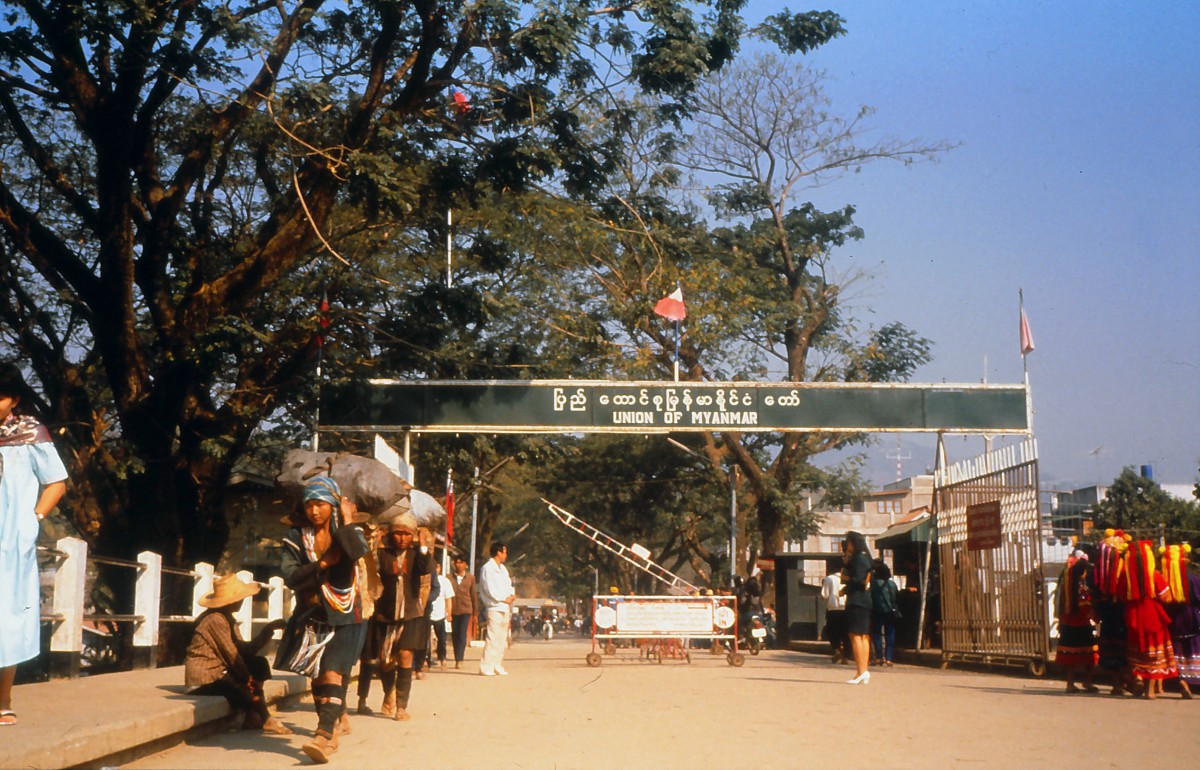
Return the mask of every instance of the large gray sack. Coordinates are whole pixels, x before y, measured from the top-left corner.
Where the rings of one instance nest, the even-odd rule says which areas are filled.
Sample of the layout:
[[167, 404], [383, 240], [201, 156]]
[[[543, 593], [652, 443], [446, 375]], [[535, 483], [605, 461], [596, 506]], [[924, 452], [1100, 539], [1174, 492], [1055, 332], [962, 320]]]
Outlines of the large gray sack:
[[360, 509], [375, 517], [392, 510], [407, 507], [411, 486], [381, 462], [372, 458], [345, 453], [322, 453], [294, 448], [285, 455], [276, 482], [293, 504], [298, 505], [305, 486], [313, 476], [328, 475], [338, 484], [343, 495], [354, 501]]
[[413, 487], [410, 491], [407, 499], [383, 512], [376, 518], [381, 527], [390, 524], [391, 520], [403, 514], [411, 511], [419, 526], [428, 528], [436, 533], [445, 533], [446, 512], [442, 505], [431, 495]]

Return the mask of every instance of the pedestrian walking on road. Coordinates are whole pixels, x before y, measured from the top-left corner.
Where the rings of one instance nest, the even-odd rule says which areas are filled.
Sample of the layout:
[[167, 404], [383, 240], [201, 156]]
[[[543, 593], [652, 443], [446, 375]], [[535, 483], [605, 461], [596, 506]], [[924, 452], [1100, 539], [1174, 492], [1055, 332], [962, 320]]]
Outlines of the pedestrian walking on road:
[[1181, 692], [1184, 698], [1192, 699], [1192, 686], [1200, 686], [1200, 577], [1187, 569], [1192, 546], [1184, 544], [1168, 546], [1162, 556], [1162, 571], [1170, 588], [1166, 600], [1166, 608], [1170, 621], [1170, 633], [1179, 675]]
[[11, 700], [17, 664], [35, 657], [40, 653], [40, 588], [36, 544], [41, 522], [56, 506], [65, 492], [67, 473], [46, 429], [32, 414], [35, 396], [14, 364], [2, 364], [0, 368], [0, 513], [0, 727], [14, 726], [19, 722]]
[[460, 554], [454, 558], [453, 595], [451, 629], [456, 670], [461, 667], [469, 639], [471, 623], [477, 612], [476, 583], [474, 576], [468, 572], [468, 560]]
[[441, 563], [435, 560], [435, 574], [431, 580], [439, 585], [438, 599], [431, 601], [432, 609], [429, 615], [436, 644], [436, 652], [439, 668], [445, 668], [447, 655], [447, 627], [453, 614], [454, 588], [450, 580], [442, 574]]
[[864, 535], [852, 530], [846, 537], [848, 560], [842, 575], [843, 588], [846, 598], [846, 626], [850, 649], [856, 665], [856, 676], [846, 682], [850, 684], [869, 684], [870, 674], [868, 669], [870, 650], [871, 594], [870, 590], [871, 572], [871, 557]]
[[479, 669], [483, 676], [508, 675], [502, 664], [510, 631], [510, 617], [516, 597], [513, 584], [505, 563], [507, 559], [507, 547], [502, 543], [494, 542], [490, 550], [491, 558], [481, 567], [479, 583], [479, 595], [487, 615], [487, 635]]
[[1083, 690], [1094, 693], [1099, 691], [1093, 682], [1094, 669], [1098, 661], [1098, 649], [1094, 634], [1093, 621], [1095, 614], [1093, 604], [1095, 592], [1094, 570], [1086, 553], [1077, 549], [1070, 557], [1060, 576], [1055, 594], [1059, 639], [1054, 661], [1065, 669], [1067, 693], [1080, 692], [1074, 681], [1081, 672], [1084, 679]]
[[392, 520], [378, 550], [377, 561], [382, 588], [370, 625], [367, 646], [372, 668], [366, 672], [360, 671], [358, 690], [360, 712], [370, 712], [365, 707], [370, 688], [371, 670], [378, 674], [384, 691], [382, 715], [403, 721], [409, 719], [408, 707], [411, 693], [415, 650], [428, 643], [428, 632], [423, 612], [431, 590], [432, 560], [415, 545], [418, 527], [415, 517], [409, 512]]
[[842, 589], [841, 573], [845, 562], [845, 545], [843, 541], [842, 550], [843, 556], [840, 561], [826, 561], [827, 574], [822, 584], [821, 595], [826, 603], [825, 625], [822, 634], [823, 638], [829, 642], [832, 652], [832, 662], [837, 664], [849, 657], [848, 642], [845, 631], [845, 599]]
[[242, 730], [258, 729], [268, 734], [289, 735], [293, 732], [269, 713], [263, 691], [265, 682], [271, 678], [271, 667], [267, 659], [257, 654], [270, 640], [274, 632], [285, 627], [285, 621], [279, 619], [271, 622], [250, 642], [243, 641], [232, 613], [245, 599], [255, 596], [262, 586], [255, 582], [246, 582], [232, 574], [216, 578], [212, 591], [197, 602], [207, 609], [198, 617], [185, 658], [185, 684], [192, 689], [190, 695], [222, 695], [234, 710], [244, 713]]
[[872, 610], [871, 614], [873, 659], [875, 664], [890, 667], [894, 665], [896, 620], [899, 614], [898, 605], [898, 587], [892, 577], [891, 570], [882, 559], [877, 559], [873, 562], [871, 588]]
[[420, 558], [424, 558], [426, 563], [423, 569], [430, 577], [430, 588], [422, 604], [424, 622], [421, 626], [422, 637], [413, 649], [413, 675], [416, 680], [425, 679], [425, 670], [430, 659], [432, 632], [432, 616], [435, 608], [443, 604], [445, 598], [442, 594], [442, 586], [435, 573], [437, 564], [433, 554], [436, 543], [434, 534], [427, 528], [419, 526], [417, 536]]
[[347, 688], [352, 667], [360, 658], [366, 632], [363, 602], [360, 590], [365, 588], [366, 575], [360, 575], [358, 561], [371, 550], [364, 528], [366, 517], [360, 515], [354, 502], [342, 496], [333, 478], [318, 476], [309, 481], [304, 490], [302, 506], [307, 524], [296, 523], [284, 538], [281, 571], [286, 585], [296, 592], [296, 612], [308, 612], [313, 634], [328, 634], [328, 640], [323, 649], [311, 690], [318, 715], [318, 725], [312, 740], [301, 748], [316, 763], [325, 763], [338, 748], [338, 736], [350, 732], [346, 711]]

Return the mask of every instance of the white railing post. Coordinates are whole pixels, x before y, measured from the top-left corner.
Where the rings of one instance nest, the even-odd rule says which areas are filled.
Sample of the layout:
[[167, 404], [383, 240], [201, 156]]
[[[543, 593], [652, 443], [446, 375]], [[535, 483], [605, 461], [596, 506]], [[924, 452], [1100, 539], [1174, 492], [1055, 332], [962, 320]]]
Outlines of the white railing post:
[[199, 604], [201, 598], [213, 591], [214, 573], [214, 565], [202, 562], [196, 564], [193, 570], [196, 574], [193, 592], [192, 613], [193, 618], [197, 617], [206, 609]]
[[[286, 588], [281, 576], [273, 576], [268, 580], [267, 618], [268, 622], [280, 619], [285, 619], [284, 610], [285, 604], [284, 600]], [[282, 630], [276, 630], [271, 637], [277, 640], [282, 638]]]
[[[245, 598], [233, 613], [233, 617], [237, 621], [242, 639], [247, 641], [253, 639], [253, 597]], [[250, 571], [242, 570], [236, 574], [243, 582], [253, 582], [253, 575]]]
[[135, 668], [154, 668], [156, 664], [159, 632], [159, 621], [161, 610], [161, 598], [162, 556], [152, 551], [144, 551], [138, 554], [137, 560], [140, 566], [135, 585], [134, 614], [140, 616], [141, 620], [135, 622], [133, 638]]
[[52, 609], [59, 619], [50, 640], [51, 675], [57, 677], [78, 677], [81, 661], [87, 554], [87, 542], [73, 537], [65, 537], [56, 542], [56, 548], [64, 554], [58, 565], [54, 578]]

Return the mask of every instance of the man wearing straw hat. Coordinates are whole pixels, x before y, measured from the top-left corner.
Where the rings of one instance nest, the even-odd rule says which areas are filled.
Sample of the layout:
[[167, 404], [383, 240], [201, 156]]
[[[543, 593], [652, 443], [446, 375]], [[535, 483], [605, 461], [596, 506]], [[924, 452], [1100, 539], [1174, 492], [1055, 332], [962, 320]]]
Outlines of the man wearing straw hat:
[[266, 658], [257, 654], [275, 631], [284, 627], [284, 620], [271, 621], [250, 644], [242, 640], [232, 614], [245, 600], [257, 594], [261, 587], [260, 583], [243, 581], [236, 575], [228, 575], [215, 579], [212, 591], [199, 600], [199, 604], [207, 609], [198, 618], [185, 660], [185, 682], [193, 695], [222, 695], [235, 711], [245, 712], [242, 729], [259, 729], [268, 734], [289, 735], [293, 732], [269, 713], [263, 693], [264, 682], [271, 677], [271, 668]]

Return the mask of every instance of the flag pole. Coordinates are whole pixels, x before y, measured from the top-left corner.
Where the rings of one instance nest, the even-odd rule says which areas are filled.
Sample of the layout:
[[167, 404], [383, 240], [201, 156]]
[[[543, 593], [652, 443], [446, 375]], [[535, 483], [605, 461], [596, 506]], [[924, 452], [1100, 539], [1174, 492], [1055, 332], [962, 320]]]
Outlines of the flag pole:
[[1033, 342], [1023, 304], [1023, 287], [1019, 287], [1019, 311], [1021, 342], [1021, 352], [1023, 367], [1023, 379], [1026, 391], [1027, 405], [1027, 425], [1029, 433], [1032, 437], [1033, 431], [1033, 415], [1032, 398], [1028, 367], [1028, 353], [1033, 350]]
[[452, 214], [452, 209], [448, 208], [447, 211], [446, 267], [446, 287], [451, 289], [453, 285], [452, 268], [453, 219]]
[[675, 346], [674, 369], [674, 381], [678, 383], [679, 381], [679, 357], [680, 335], [680, 321], [676, 320], [675, 325]]
[[317, 340], [318, 344], [318, 353], [316, 367], [314, 422], [313, 426], [312, 449], [314, 453], [319, 451], [320, 398], [321, 389], [323, 358], [323, 351], [328, 322], [326, 315], [328, 311], [328, 302], [327, 291], [323, 290], [321, 303], [319, 307], [318, 324], [319, 328]]
[[454, 507], [453, 484], [452, 468], [448, 468], [446, 480], [446, 497], [445, 504], [447, 516], [446, 527], [446, 546], [443, 550], [442, 565], [442, 569], [443, 575], [448, 575], [450, 568], [450, 550], [453, 546], [453, 523]]
[[315, 400], [314, 419], [312, 442], [312, 452], [319, 452], [320, 397], [322, 373], [322, 366], [323, 344], [318, 346], [318, 355], [316, 369]]

